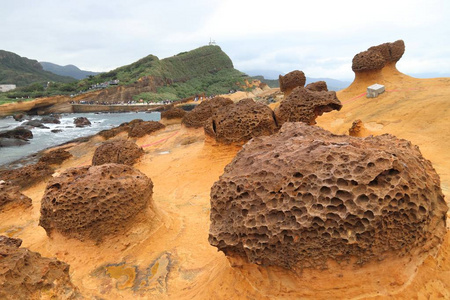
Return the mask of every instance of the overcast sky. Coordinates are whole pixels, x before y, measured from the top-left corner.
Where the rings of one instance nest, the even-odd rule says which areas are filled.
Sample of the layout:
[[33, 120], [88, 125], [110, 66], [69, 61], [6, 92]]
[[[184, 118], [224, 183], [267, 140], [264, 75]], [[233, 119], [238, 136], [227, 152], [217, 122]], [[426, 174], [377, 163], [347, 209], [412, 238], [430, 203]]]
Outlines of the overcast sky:
[[133, 0], [121, 1], [87, 0], [67, 1], [45, 0], [0, 0], [0, 48], [28, 58], [55, 63], [61, 65], [73, 64], [85, 70], [106, 71], [135, 61], [150, 54], [156, 55], [161, 59], [208, 44], [211, 37], [229, 55], [237, 69], [246, 72], [254, 70], [271, 70], [284, 73], [297, 69], [304, 71], [307, 77], [326, 77], [351, 81], [354, 76], [350, 66], [353, 56], [371, 46], [403, 39], [406, 45], [405, 54], [397, 65], [398, 69], [407, 74], [432, 73], [450, 76], [450, 0], [379, 0], [375, 1], [353, 0], [276, 1], [206, 0], [189, 1], [185, 0]]

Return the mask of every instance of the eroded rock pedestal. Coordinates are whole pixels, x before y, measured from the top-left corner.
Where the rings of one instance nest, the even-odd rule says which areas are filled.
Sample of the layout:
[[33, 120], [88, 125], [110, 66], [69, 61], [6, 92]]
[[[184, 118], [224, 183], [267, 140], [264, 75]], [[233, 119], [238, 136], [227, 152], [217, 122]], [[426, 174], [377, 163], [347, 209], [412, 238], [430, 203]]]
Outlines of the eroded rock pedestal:
[[205, 100], [198, 105], [191, 111], [185, 114], [182, 121], [182, 124], [189, 128], [200, 128], [204, 126], [206, 121], [221, 107], [231, 105], [234, 103], [231, 99], [222, 97], [216, 97], [209, 100]]
[[388, 257], [401, 257], [426, 252], [441, 244], [445, 231], [445, 219], [447, 208], [440, 186], [439, 178], [429, 161], [423, 158], [418, 148], [409, 142], [387, 134], [375, 137], [359, 138], [334, 135], [320, 128], [299, 123], [285, 123], [279, 133], [271, 136], [256, 138], [247, 143], [234, 159], [225, 169], [224, 173], [211, 189], [211, 221], [209, 242], [230, 257], [237, 257], [254, 264], [300, 270], [307, 268], [318, 269], [327, 268], [330, 261], [342, 264], [361, 265], [375, 263]]
[[153, 207], [152, 196], [153, 183], [145, 174], [129, 166], [117, 164], [105, 164], [98, 166], [88, 166], [70, 169], [49, 181], [44, 195], [41, 201], [41, 215], [39, 225], [43, 227], [50, 237], [53, 231], [57, 231], [65, 236], [82, 240], [90, 239], [100, 243], [105, 236], [118, 233], [132, 226], [135, 219], [149, 207]]
[[100, 165], [110, 163], [133, 165], [144, 153], [143, 149], [135, 143], [131, 141], [125, 140], [116, 140], [118, 141], [108, 142], [104, 143], [95, 150], [92, 161], [92, 165]]

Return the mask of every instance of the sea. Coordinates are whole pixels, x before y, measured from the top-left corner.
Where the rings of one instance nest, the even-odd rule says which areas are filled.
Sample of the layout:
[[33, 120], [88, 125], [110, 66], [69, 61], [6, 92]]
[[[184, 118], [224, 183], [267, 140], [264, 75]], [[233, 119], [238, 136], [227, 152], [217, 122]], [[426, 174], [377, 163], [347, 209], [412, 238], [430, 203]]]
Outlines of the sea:
[[[0, 167], [4, 167], [11, 164], [12, 167], [19, 167], [24, 163], [10, 164], [25, 158], [44, 149], [56, 146], [70, 141], [79, 138], [93, 135], [103, 130], [115, 127], [125, 122], [131, 121], [135, 119], [141, 119], [145, 121], [160, 121], [160, 112], [129, 112], [127, 113], [97, 113], [63, 114], [60, 119], [61, 124], [44, 124], [49, 129], [37, 128], [31, 129], [33, 134], [33, 138], [29, 140], [29, 144], [13, 147], [0, 147]], [[19, 126], [29, 120], [19, 122], [10, 117], [0, 118], [0, 131], [9, 130]], [[80, 128], [74, 126], [74, 119], [78, 117], [85, 117], [91, 122], [91, 126]], [[34, 116], [30, 119], [40, 120], [43, 116]], [[55, 129], [59, 129], [62, 132], [50, 132]]]

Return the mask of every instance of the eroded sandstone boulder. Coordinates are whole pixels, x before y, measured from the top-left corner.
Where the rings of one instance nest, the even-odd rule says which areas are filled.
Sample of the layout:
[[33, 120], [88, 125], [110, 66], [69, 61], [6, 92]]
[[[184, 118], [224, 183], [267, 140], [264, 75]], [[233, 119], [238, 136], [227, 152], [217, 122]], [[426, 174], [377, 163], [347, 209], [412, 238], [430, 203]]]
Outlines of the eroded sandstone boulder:
[[54, 164], [58, 165], [62, 163], [64, 161], [72, 157], [73, 155], [69, 152], [63, 149], [56, 149], [42, 155], [38, 162], [40, 162], [48, 164]]
[[32, 200], [28, 197], [20, 192], [19, 187], [14, 185], [8, 181], [0, 180], [0, 212], [6, 205], [11, 204], [19, 206], [26, 208], [32, 206]]
[[231, 99], [222, 97], [216, 97], [212, 99], [205, 100], [198, 105], [192, 110], [184, 115], [182, 122], [186, 127], [193, 128], [200, 128], [204, 126], [206, 121], [212, 116], [214, 112], [218, 110], [220, 107], [225, 106], [232, 105], [233, 101]]
[[276, 119], [280, 126], [286, 122], [303, 122], [312, 125], [316, 124], [316, 118], [326, 112], [329, 112], [333, 110], [340, 110], [342, 106], [334, 91], [316, 91], [297, 86], [288, 97], [283, 100], [275, 111]]
[[306, 78], [304, 72], [297, 70], [290, 72], [283, 76], [279, 74], [279, 79], [280, 91], [284, 92], [285, 97], [289, 96], [294, 89], [298, 87], [304, 87], [306, 80]]
[[362, 138], [335, 135], [318, 127], [299, 123], [285, 123], [278, 134], [253, 139], [244, 146], [211, 189], [211, 221], [209, 242], [228, 256], [241, 257], [252, 263], [298, 269], [307, 268], [326, 268], [328, 260], [359, 264], [382, 259], [388, 254], [398, 257], [427, 251], [441, 243], [444, 237], [447, 206], [441, 190], [439, 177], [428, 160], [423, 158], [418, 148], [409, 142], [387, 134], [381, 136]]
[[161, 112], [161, 119], [169, 119], [167, 120], [175, 119], [179, 119], [183, 118], [186, 113], [186, 111], [182, 109], [177, 107], [176, 107], [171, 108], [171, 109]]
[[54, 170], [46, 163], [42, 162], [37, 162], [39, 163], [29, 165], [19, 168], [10, 170], [6, 170], [0, 171], [0, 180], [9, 181], [14, 185], [16, 185], [22, 188], [26, 188], [48, 178], [53, 174]]
[[254, 137], [268, 135], [275, 133], [278, 129], [277, 123], [273, 111], [267, 106], [261, 103], [257, 103], [252, 99], [244, 99], [232, 105], [222, 107], [213, 113], [212, 117], [207, 120], [204, 126], [205, 133], [221, 143], [228, 144], [245, 142]]
[[377, 46], [373, 46], [368, 49], [370, 51], [376, 51], [380, 52], [384, 59], [385, 59], [386, 63], [390, 63], [399, 61], [403, 55], [405, 51], [405, 45], [403, 40], [398, 40], [392, 43], [385, 43]]
[[313, 82], [305, 86], [307, 87], [304, 88], [314, 91], [328, 91], [327, 85], [325, 81], [316, 81], [318, 82]]
[[100, 165], [108, 163], [113, 163], [129, 165], [133, 165], [144, 153], [143, 149], [135, 143], [131, 141], [125, 140], [116, 140], [118, 141], [108, 142], [104, 143], [95, 150], [92, 161], [92, 165]]
[[39, 253], [30, 251], [26, 248], [20, 248], [23, 240], [11, 238], [4, 236], [0, 236], [0, 299], [77, 299], [81, 298], [77, 288], [70, 282], [69, 265], [56, 259], [42, 257]]
[[371, 47], [366, 51], [361, 52], [356, 55], [355, 56], [352, 61], [352, 70], [356, 73], [375, 71], [380, 70], [388, 64], [395, 64], [402, 56], [405, 50], [405, 46], [403, 40], [399, 40], [393, 43], [386, 43], [376, 46]]
[[363, 122], [359, 119], [357, 120], [356, 120], [352, 123], [352, 127], [349, 130], [349, 134], [350, 136], [359, 137], [364, 137], [368, 135], [369, 135], [368, 131], [365, 127]]
[[152, 133], [158, 130], [165, 128], [165, 125], [161, 124], [160, 122], [154, 121], [141, 121], [143, 122], [138, 122], [130, 124], [128, 124], [128, 136], [130, 137], [134, 137], [138, 138]]
[[98, 166], [87, 166], [69, 169], [57, 177], [52, 178], [48, 184], [41, 202], [41, 213], [39, 225], [43, 227], [50, 237], [55, 230], [67, 237], [82, 240], [90, 239], [100, 243], [105, 236], [119, 233], [132, 226], [138, 215], [146, 210], [148, 205], [152, 205], [152, 193], [153, 185], [151, 180], [144, 174], [130, 166], [119, 164], [105, 164]]

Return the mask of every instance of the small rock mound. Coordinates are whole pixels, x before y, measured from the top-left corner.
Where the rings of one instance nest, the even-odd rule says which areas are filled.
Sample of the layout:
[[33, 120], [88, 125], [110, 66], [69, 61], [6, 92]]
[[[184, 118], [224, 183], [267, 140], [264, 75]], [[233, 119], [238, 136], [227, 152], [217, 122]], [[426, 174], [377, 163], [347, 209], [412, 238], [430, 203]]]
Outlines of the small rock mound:
[[294, 89], [298, 87], [304, 87], [306, 80], [306, 78], [304, 72], [297, 70], [290, 72], [283, 76], [279, 74], [279, 79], [280, 91], [284, 92], [285, 97], [289, 96]]
[[179, 119], [183, 118], [186, 113], [186, 111], [180, 108], [175, 107], [168, 110], [161, 112], [161, 119], [169, 119], [167, 120], [175, 119]]
[[25, 248], [20, 248], [23, 240], [0, 236], [0, 299], [39, 299], [43, 298], [47, 299], [76, 299], [81, 297], [76, 287], [70, 282], [69, 265], [56, 259], [42, 257], [39, 253], [31, 251]]
[[245, 142], [254, 137], [268, 135], [275, 133], [278, 129], [277, 123], [273, 111], [267, 106], [261, 103], [258, 103], [251, 99], [244, 99], [233, 105], [223, 107], [217, 110], [206, 122], [204, 128], [206, 134], [214, 138], [218, 142], [227, 144]]
[[41, 215], [39, 225], [43, 227], [50, 237], [54, 229], [67, 237], [82, 240], [89, 239], [100, 243], [105, 236], [117, 233], [131, 226], [138, 214], [143, 212], [151, 202], [153, 183], [145, 174], [127, 165], [111, 164], [96, 166], [88, 166], [69, 169], [57, 177], [50, 179], [41, 202]]
[[129, 137], [138, 138], [152, 133], [158, 130], [165, 128], [165, 125], [161, 124], [160, 122], [154, 121], [141, 121], [143, 122], [138, 122], [130, 124], [128, 124], [128, 135]]
[[371, 47], [366, 51], [359, 53], [353, 58], [352, 63], [352, 69], [355, 73], [381, 70], [384, 66], [390, 63], [396, 63], [402, 56], [405, 50], [405, 46], [403, 40], [399, 40], [393, 43], [386, 43], [376, 46]]
[[317, 92], [324, 91], [328, 91], [327, 85], [325, 81], [316, 81], [318, 82], [314, 82], [309, 84], [304, 88], [314, 91], [319, 91]]
[[11, 203], [12, 204], [24, 207], [30, 207], [32, 204], [32, 200], [28, 197], [21, 193], [19, 187], [14, 185], [10, 182], [7, 182], [2, 180], [1, 182], [0, 180], [0, 212], [4, 206]]
[[359, 120], [355, 120], [352, 124], [352, 126], [349, 130], [349, 135], [355, 137], [364, 137], [368, 135], [368, 132], [364, 125], [362, 121], [358, 119]]
[[205, 100], [198, 105], [191, 111], [186, 113], [183, 118], [182, 122], [186, 127], [191, 128], [200, 128], [204, 126], [206, 121], [221, 107], [231, 105], [234, 103], [231, 99], [222, 97], [216, 97], [209, 100]]
[[59, 165], [64, 161], [72, 157], [73, 155], [69, 152], [63, 149], [56, 149], [42, 155], [38, 162], [40, 162], [48, 164], [52, 164]]
[[78, 117], [74, 119], [74, 123], [76, 127], [81, 127], [90, 126], [91, 124], [91, 122], [85, 117]]
[[118, 141], [108, 142], [103, 144], [96, 149], [92, 161], [92, 165], [100, 165], [109, 163], [113, 163], [129, 165], [133, 165], [144, 153], [143, 149], [135, 143], [131, 141], [125, 140], [116, 140]]
[[318, 127], [299, 123], [285, 123], [278, 134], [253, 139], [244, 146], [211, 189], [211, 222], [209, 242], [228, 256], [245, 258], [251, 263], [280, 266], [286, 268], [326, 268], [328, 260], [361, 264], [370, 261], [376, 261], [388, 254], [398, 257], [427, 251], [441, 243], [445, 234], [445, 218], [448, 208], [440, 188], [439, 177], [428, 160], [423, 158], [418, 148], [409, 142], [387, 134], [375, 137], [361, 138], [335, 135]]
[[33, 134], [32, 131], [23, 127], [20, 126], [13, 129], [5, 131], [0, 132], [0, 138], [19, 139], [27, 141], [28, 140], [33, 138]]
[[29, 165], [19, 168], [10, 170], [6, 170], [0, 171], [0, 180], [9, 181], [14, 185], [16, 185], [22, 188], [26, 188], [39, 182], [46, 179], [52, 175], [54, 171], [47, 163], [41, 162], [37, 162], [39, 163]]
[[294, 89], [290, 95], [282, 101], [279, 106], [275, 111], [277, 121], [280, 126], [286, 122], [303, 122], [310, 125], [316, 124], [315, 119], [320, 116], [325, 112], [329, 112], [333, 110], [340, 110], [342, 106], [334, 91], [315, 91], [301, 87], [299, 87]]

